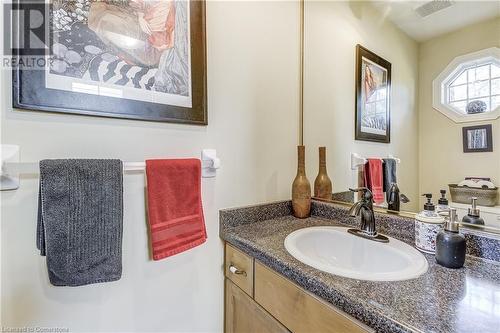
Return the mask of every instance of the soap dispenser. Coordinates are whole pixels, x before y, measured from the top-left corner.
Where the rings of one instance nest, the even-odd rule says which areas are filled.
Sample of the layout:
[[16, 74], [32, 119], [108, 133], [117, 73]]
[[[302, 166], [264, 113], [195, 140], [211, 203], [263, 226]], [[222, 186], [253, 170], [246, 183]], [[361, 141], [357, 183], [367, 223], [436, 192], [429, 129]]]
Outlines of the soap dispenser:
[[436, 212], [435, 206], [432, 202], [432, 194], [428, 193], [423, 195], [428, 199], [424, 206], [424, 210], [415, 216], [415, 244], [418, 249], [423, 252], [434, 254], [436, 249], [436, 237], [438, 232], [442, 230], [445, 219]]
[[467, 215], [463, 217], [462, 222], [477, 225], [485, 225], [484, 221], [480, 216], [480, 211], [477, 207], [477, 198], [472, 196], [471, 201], [471, 208], [468, 209], [468, 213]]
[[448, 268], [460, 268], [464, 266], [466, 251], [466, 242], [465, 237], [458, 232], [459, 230], [457, 219], [456, 209], [452, 208], [449, 212], [449, 216], [445, 224], [444, 230], [439, 232], [436, 238], [436, 250], [435, 254], [436, 262], [441, 265]]
[[446, 190], [440, 190], [441, 197], [438, 201], [437, 209], [436, 209], [438, 214], [444, 212], [446, 212], [447, 213], [449, 209], [449, 202], [447, 198], [446, 197]]

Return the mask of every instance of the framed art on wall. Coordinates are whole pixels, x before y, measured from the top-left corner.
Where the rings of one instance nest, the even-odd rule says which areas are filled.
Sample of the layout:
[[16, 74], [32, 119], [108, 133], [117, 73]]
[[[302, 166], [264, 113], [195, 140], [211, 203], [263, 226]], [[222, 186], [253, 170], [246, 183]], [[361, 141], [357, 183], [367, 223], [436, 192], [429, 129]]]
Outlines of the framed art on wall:
[[[30, 70], [20, 67], [13, 70], [13, 104], [15, 108], [43, 111], [155, 121], [207, 125], [205, 27], [205, 2], [165, 0], [154, 1], [134, 0], [64, 0], [52, 0], [45, 14], [44, 22], [48, 22], [47, 54], [48, 62], [44, 69]], [[14, 30], [23, 30], [26, 19], [14, 23]], [[23, 56], [22, 48], [17, 55]]]
[[360, 45], [356, 45], [356, 95], [355, 102], [356, 106], [355, 117], [355, 139], [357, 140], [390, 143], [390, 106], [391, 84], [391, 63], [378, 56]]
[[492, 124], [484, 125], [465, 127], [462, 128], [463, 144], [463, 153], [484, 152], [493, 152], [492, 128]]

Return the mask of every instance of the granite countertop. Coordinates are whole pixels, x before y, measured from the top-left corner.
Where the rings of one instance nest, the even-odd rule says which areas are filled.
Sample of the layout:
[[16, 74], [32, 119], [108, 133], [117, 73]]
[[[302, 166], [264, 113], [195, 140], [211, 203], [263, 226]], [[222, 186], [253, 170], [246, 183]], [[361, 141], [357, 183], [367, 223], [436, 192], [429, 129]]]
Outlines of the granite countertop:
[[[330, 207], [330, 213], [317, 215], [330, 215], [334, 218], [314, 216], [306, 219], [298, 219], [289, 214], [289, 203], [283, 202], [275, 204], [245, 208], [241, 210], [221, 211], [221, 238], [316, 295], [339, 308], [379, 332], [500, 332], [500, 262], [468, 256], [464, 268], [458, 269], [447, 269], [436, 264], [433, 255], [425, 255], [429, 265], [428, 271], [418, 278], [404, 281], [381, 282], [365, 281], [347, 278], [323, 272], [302, 263], [291, 256], [284, 247], [284, 240], [292, 231], [306, 227], [331, 225], [352, 226], [353, 220], [345, 220], [345, 212], [335, 212], [336, 207]], [[409, 243], [400, 227], [392, 236]], [[313, 208], [313, 213], [318, 212], [318, 207]]]

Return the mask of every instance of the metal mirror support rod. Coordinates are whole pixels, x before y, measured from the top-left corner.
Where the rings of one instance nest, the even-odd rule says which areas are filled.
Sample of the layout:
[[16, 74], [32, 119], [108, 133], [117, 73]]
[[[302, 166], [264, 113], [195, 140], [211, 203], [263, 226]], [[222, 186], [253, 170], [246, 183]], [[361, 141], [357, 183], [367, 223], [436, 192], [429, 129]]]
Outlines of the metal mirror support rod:
[[300, 47], [299, 60], [300, 64], [299, 73], [299, 145], [304, 145], [304, 47], [305, 35], [304, 37], [305, 23], [304, 25], [305, 17], [305, 0], [299, 0], [300, 10], [300, 33]]

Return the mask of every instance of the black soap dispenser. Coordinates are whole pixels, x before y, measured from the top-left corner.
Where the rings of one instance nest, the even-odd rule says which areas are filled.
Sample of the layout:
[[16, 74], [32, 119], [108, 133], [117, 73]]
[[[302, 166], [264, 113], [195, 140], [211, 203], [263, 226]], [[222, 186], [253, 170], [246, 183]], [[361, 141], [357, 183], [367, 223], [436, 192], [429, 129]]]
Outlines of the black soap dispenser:
[[462, 220], [462, 222], [477, 225], [485, 225], [484, 221], [480, 216], [480, 211], [477, 207], [477, 202], [476, 204], [477, 198], [472, 196], [471, 201], [471, 208], [468, 209], [468, 215], [464, 216]]
[[435, 254], [436, 262], [441, 265], [448, 268], [459, 268], [463, 267], [465, 261], [466, 247], [466, 242], [465, 237], [458, 232], [458, 226], [456, 209], [452, 208], [449, 211], [449, 216], [446, 221], [444, 229], [437, 234], [436, 241], [436, 250]]

